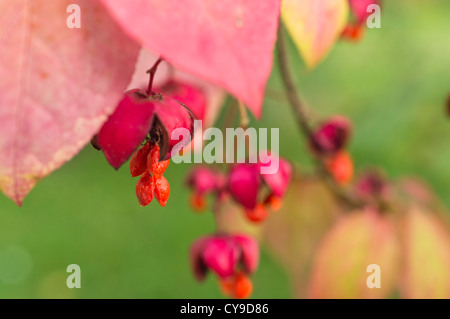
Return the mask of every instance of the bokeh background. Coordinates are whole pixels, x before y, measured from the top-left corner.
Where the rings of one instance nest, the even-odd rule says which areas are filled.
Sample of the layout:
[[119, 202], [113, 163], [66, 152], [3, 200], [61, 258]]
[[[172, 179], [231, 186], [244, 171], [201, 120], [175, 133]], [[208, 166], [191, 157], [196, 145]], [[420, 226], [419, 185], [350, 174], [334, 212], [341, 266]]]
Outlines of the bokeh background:
[[[20, 208], [4, 196], [0, 196], [0, 298], [223, 298], [212, 275], [201, 285], [194, 280], [188, 263], [188, 250], [192, 241], [214, 229], [212, 214], [207, 213], [200, 215], [193, 212], [188, 205], [189, 192], [184, 185], [185, 176], [191, 165], [170, 165], [166, 176], [171, 184], [171, 198], [163, 210], [156, 202], [143, 209], [138, 205], [134, 191], [136, 180], [131, 178], [125, 167], [116, 172], [107, 164], [102, 154], [87, 146], [78, 156], [38, 184]], [[360, 43], [339, 42], [322, 64], [312, 71], [307, 71], [294, 46], [290, 43], [291, 61], [303, 96], [318, 118], [332, 114], [343, 114], [352, 119], [355, 128], [350, 150], [357, 167], [380, 166], [392, 178], [413, 175], [426, 180], [446, 205], [450, 206], [450, 122], [445, 111], [445, 101], [450, 90], [450, 0], [399, 0], [383, 2], [381, 29], [368, 30]], [[262, 122], [251, 122], [255, 127], [280, 127], [280, 154], [306, 167], [310, 165], [309, 156], [283, 93], [275, 58], [273, 72], [268, 84]], [[291, 281], [280, 262], [263, 247], [260, 267], [254, 277], [254, 298], [289, 298], [294, 296]], [[66, 266], [73, 263], [81, 266], [81, 289], [68, 289], [66, 285]]]

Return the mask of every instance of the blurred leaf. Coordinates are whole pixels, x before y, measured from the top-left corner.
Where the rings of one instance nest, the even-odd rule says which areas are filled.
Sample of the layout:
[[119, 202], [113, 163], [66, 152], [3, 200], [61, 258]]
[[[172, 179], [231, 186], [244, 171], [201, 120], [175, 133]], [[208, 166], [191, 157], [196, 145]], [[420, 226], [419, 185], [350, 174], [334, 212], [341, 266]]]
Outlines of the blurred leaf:
[[424, 181], [419, 178], [415, 177], [405, 177], [395, 182], [398, 188], [401, 193], [400, 193], [407, 203], [414, 202], [421, 205], [424, 205], [432, 209], [435, 209], [437, 204], [438, 204], [439, 200], [429, 185]]
[[448, 229], [441, 219], [427, 211], [418, 207], [413, 207], [403, 220], [402, 241], [404, 256], [404, 270], [402, 274], [402, 295], [406, 298], [450, 298], [450, 237]]
[[66, 10], [72, 1], [0, 1], [0, 42], [1, 46], [0, 57], [0, 189], [9, 197], [20, 205], [25, 197], [37, 182], [77, 154], [89, 141], [114, 109], [131, 77], [139, 49], [135, 42], [124, 34], [97, 1], [79, 1], [82, 29], [71, 29], [66, 26], [67, 15]]
[[303, 57], [308, 67], [312, 68], [318, 64], [327, 54], [331, 49], [336, 41], [340, 36], [347, 22], [349, 9], [348, 0], [283, 0], [281, 12], [283, 21], [285, 25], [300, 53]]
[[322, 237], [334, 220], [339, 210], [334, 197], [322, 183], [316, 179], [306, 178], [298, 178], [292, 182], [290, 187], [283, 201], [283, 206], [279, 212], [271, 213], [264, 226], [264, 242], [275, 257], [281, 261], [291, 276], [295, 291], [296, 297], [306, 297], [306, 289], [310, 263], [312, 256]]
[[[399, 245], [394, 232], [393, 223], [387, 218], [374, 211], [366, 210], [352, 213], [341, 218], [326, 235], [317, 252], [313, 265], [309, 290], [309, 296], [313, 298], [385, 298], [389, 296], [395, 286], [399, 263]], [[372, 272], [367, 272], [367, 266], [375, 263], [380, 266], [381, 287], [369, 289], [366, 281]]]
[[234, 234], [241, 233], [250, 235], [256, 239], [260, 240], [263, 223], [256, 223], [249, 221], [241, 205], [235, 203], [233, 200], [230, 199], [225, 201], [221, 204], [220, 213], [216, 216], [218, 224], [220, 225], [221, 230], [227, 233]]
[[101, 0], [127, 33], [141, 43], [145, 48], [171, 62], [175, 67], [208, 80], [221, 86], [243, 101], [257, 117], [261, 116], [265, 86], [272, 68], [272, 53], [275, 42], [279, 16], [280, 0], [252, 0], [240, 1], [232, 0], [210, 1], [148, 0], [137, 1]]

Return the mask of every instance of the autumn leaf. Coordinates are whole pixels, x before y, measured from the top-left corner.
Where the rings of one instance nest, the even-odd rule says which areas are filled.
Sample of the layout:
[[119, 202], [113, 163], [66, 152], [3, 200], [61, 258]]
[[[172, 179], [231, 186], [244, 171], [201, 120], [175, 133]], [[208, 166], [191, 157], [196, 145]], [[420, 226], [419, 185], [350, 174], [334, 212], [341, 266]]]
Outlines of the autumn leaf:
[[308, 67], [312, 68], [318, 64], [328, 53], [341, 34], [347, 22], [349, 9], [348, 0], [283, 0], [281, 11], [283, 21], [294, 42]]
[[251, 221], [246, 217], [245, 212], [241, 205], [238, 204], [231, 199], [223, 200], [220, 204], [220, 212], [216, 214], [217, 223], [220, 225], [222, 231], [226, 233], [241, 233], [249, 235], [254, 238], [260, 241], [262, 236], [263, 223], [255, 223]]
[[402, 226], [402, 242], [404, 261], [404, 267], [401, 290], [402, 294], [405, 298], [441, 298], [450, 299], [450, 235], [448, 229], [443, 221], [435, 215], [418, 206], [411, 208], [405, 217]]
[[181, 70], [205, 79], [221, 86], [243, 101], [256, 116], [260, 117], [266, 82], [270, 74], [273, 58], [272, 54], [275, 41], [279, 15], [280, 0], [226, 0], [216, 1], [196, 0], [190, 1], [168, 0], [101, 0], [127, 33], [137, 40], [147, 49], [155, 54], [160, 55]]
[[305, 298], [311, 261], [314, 253], [318, 246], [323, 236], [330, 227], [340, 211], [339, 203], [329, 190], [319, 179], [308, 177], [300, 177], [293, 180], [283, 200], [283, 205], [280, 211], [271, 213], [263, 227], [263, 242], [273, 256], [282, 263], [289, 275], [297, 298]]
[[139, 47], [123, 33], [100, 4], [96, 1], [87, 0], [77, 1], [81, 8], [81, 28], [68, 29], [66, 22], [68, 15], [65, 10], [72, 1], [48, 1], [44, 0], [22, 1], [0, 0], [0, 7], [0, 172], [0, 187], [5, 194], [20, 205], [27, 194], [39, 180], [73, 157], [90, 140], [116, 106], [121, 97], [134, 69]]
[[[313, 264], [309, 288], [309, 296], [313, 298], [386, 298], [392, 293], [395, 287], [399, 266], [399, 245], [392, 221], [376, 212], [371, 210], [353, 212], [341, 218], [326, 235], [317, 251]], [[377, 264], [380, 268], [380, 288], [368, 288], [367, 279], [372, 274], [368, 270], [368, 265]]]

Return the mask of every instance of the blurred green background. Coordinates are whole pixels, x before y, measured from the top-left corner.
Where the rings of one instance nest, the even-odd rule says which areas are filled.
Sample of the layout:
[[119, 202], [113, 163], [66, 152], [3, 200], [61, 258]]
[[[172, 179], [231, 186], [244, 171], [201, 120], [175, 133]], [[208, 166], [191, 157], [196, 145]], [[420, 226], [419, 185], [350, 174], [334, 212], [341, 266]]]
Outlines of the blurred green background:
[[[108, 166], [103, 156], [89, 146], [71, 161], [39, 183], [20, 208], [4, 196], [0, 196], [0, 298], [223, 298], [212, 275], [201, 285], [193, 279], [188, 261], [188, 249], [193, 240], [212, 231], [214, 226], [211, 214], [197, 215], [188, 206], [189, 193], [184, 186], [185, 175], [190, 166], [186, 164], [169, 166], [166, 177], [171, 182], [171, 198], [164, 210], [155, 202], [145, 208], [139, 207], [133, 190], [137, 180], [130, 177], [126, 167], [116, 172]], [[446, 204], [450, 206], [450, 195], [447, 190], [450, 185], [450, 123], [445, 113], [444, 103], [450, 91], [450, 0], [399, 0], [383, 2], [381, 29], [368, 30], [360, 43], [340, 42], [322, 64], [312, 71], [306, 70], [294, 46], [290, 43], [292, 65], [303, 97], [313, 109], [312, 115], [318, 119], [333, 114], [343, 114], [353, 119], [356, 132], [349, 147], [358, 168], [374, 165], [383, 167], [390, 177], [415, 175], [428, 181]], [[280, 155], [308, 165], [308, 156], [290, 109], [284, 97], [275, 58], [273, 72], [267, 88], [263, 120], [253, 126], [280, 128]], [[254, 278], [254, 298], [288, 298], [292, 296], [289, 279], [280, 265], [263, 249], [260, 267]], [[66, 285], [66, 267], [73, 262], [81, 267], [81, 289], [68, 289]]]

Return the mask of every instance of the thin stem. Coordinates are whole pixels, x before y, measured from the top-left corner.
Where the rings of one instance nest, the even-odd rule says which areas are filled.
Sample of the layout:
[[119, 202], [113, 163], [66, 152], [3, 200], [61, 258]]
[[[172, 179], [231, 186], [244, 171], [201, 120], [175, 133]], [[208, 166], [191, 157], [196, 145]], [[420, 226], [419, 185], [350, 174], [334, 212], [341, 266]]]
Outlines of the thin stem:
[[228, 128], [234, 128], [238, 109], [236, 106], [235, 101], [234, 99], [231, 99], [228, 106], [227, 107], [223, 122], [222, 123], [222, 132], [223, 132]]
[[158, 58], [158, 59], [155, 63], [146, 73], [149, 73], [150, 75], [149, 83], [148, 86], [147, 91], [147, 95], [151, 95], [152, 93], [152, 88], [153, 84], [154, 76], [158, 67], [158, 66], [163, 60], [162, 58]]
[[301, 129], [308, 139], [312, 134], [312, 129], [309, 123], [307, 118], [306, 111], [297, 92], [296, 86], [290, 71], [284, 35], [283, 28], [280, 21], [278, 32], [277, 46], [280, 71], [283, 83], [285, 87], [286, 93], [288, 100], [292, 107], [296, 115], [296, 118]]
[[238, 100], [238, 104], [240, 115], [240, 127], [243, 127], [241, 128], [245, 129], [247, 128], [250, 121], [248, 116], [247, 111], [242, 101], [240, 100]]
[[[287, 97], [292, 108], [295, 113], [297, 121], [302, 132], [309, 141], [313, 131], [308, 119], [306, 109], [301, 100], [298, 94], [294, 79], [291, 73], [289, 65], [283, 26], [280, 21], [280, 25], [278, 31], [277, 47], [278, 53], [278, 59], [282, 81], [285, 87]], [[328, 187], [342, 203], [349, 207], [354, 208], [363, 206], [364, 203], [347, 192], [335, 182], [333, 178], [328, 171], [322, 158], [318, 158], [317, 163], [319, 173]]]

